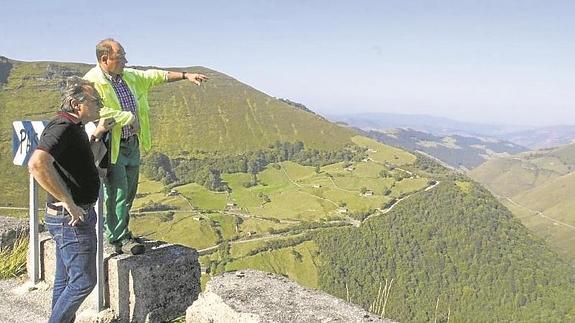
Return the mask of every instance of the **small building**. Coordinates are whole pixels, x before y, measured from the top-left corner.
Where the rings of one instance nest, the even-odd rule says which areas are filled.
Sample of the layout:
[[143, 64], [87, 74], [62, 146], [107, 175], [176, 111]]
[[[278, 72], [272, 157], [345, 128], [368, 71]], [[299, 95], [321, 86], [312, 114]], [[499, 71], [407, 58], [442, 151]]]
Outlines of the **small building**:
[[313, 184], [313, 188], [321, 188], [322, 186], [323, 185], [317, 184]]
[[361, 195], [364, 196], [373, 196], [374, 194], [374, 192], [370, 190], [369, 190], [365, 192]]
[[228, 202], [226, 205], [226, 209], [231, 210], [237, 210], [238, 208], [238, 207], [237, 203], [233, 202]]
[[355, 167], [351, 166], [347, 166], [349, 167], [345, 168], [345, 170], [350, 171], [356, 170], [355, 169]]
[[169, 193], [168, 192], [167, 196], [175, 196], [179, 195], [179, 192], [177, 190], [173, 189], [171, 189]]
[[338, 213], [342, 214], [346, 214], [348, 213], [348, 209], [345, 207], [339, 207], [337, 210]]

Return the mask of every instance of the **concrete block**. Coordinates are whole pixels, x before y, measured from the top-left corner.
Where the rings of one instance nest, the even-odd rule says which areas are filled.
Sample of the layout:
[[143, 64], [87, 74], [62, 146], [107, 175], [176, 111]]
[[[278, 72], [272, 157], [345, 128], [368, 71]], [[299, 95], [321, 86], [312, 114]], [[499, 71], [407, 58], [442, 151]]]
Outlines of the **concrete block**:
[[[197, 298], [200, 292], [200, 266], [197, 252], [193, 249], [184, 246], [148, 241], [146, 245], [146, 253], [142, 255], [117, 255], [109, 248], [104, 249], [105, 290], [105, 300], [110, 309], [106, 311], [106, 319], [91, 316], [93, 322], [110, 321], [110, 310], [114, 315], [116, 320], [123, 322], [160, 322], [172, 320], [184, 314], [186, 310]], [[52, 286], [55, 272], [55, 244], [48, 234], [41, 234], [41, 277]], [[80, 308], [94, 308], [96, 294], [95, 289]], [[82, 322], [91, 321], [83, 317]]]
[[122, 255], [110, 258], [108, 262], [108, 279], [110, 307], [122, 320], [144, 322], [158, 322], [172, 320], [183, 314], [188, 307], [196, 300], [200, 292], [200, 268], [197, 251], [180, 245], [162, 244], [148, 251], [144, 255], [132, 256]]

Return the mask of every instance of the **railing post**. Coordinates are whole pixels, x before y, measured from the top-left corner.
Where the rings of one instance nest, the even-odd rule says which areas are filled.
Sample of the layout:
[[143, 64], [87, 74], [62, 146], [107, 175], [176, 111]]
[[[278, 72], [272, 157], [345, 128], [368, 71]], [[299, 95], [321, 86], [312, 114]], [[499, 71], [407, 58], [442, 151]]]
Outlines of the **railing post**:
[[102, 184], [100, 184], [99, 196], [96, 205], [97, 222], [96, 226], [97, 240], [97, 257], [96, 261], [97, 271], [97, 284], [96, 286], [97, 290], [96, 294], [97, 298], [96, 303], [96, 309], [101, 312], [105, 307], [105, 301], [104, 296], [105, 288], [105, 283], [103, 251], [103, 241], [104, 237], [103, 232], [104, 223], [103, 200], [103, 195]]
[[39, 283], [40, 279], [40, 250], [38, 216], [37, 210], [38, 198], [38, 187], [36, 181], [31, 174], [29, 177], [29, 249], [29, 255], [31, 260], [32, 272], [30, 275], [31, 282], [35, 285]]

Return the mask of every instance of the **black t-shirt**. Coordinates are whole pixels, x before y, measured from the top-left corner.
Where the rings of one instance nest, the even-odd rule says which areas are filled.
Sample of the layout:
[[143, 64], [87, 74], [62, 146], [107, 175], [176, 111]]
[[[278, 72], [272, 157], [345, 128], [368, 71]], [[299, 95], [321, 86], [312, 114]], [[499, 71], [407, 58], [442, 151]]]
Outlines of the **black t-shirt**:
[[[45, 128], [42, 134], [37, 148], [47, 152], [55, 159], [54, 166], [70, 191], [73, 199], [76, 204], [86, 204], [93, 203], [97, 200], [100, 186], [100, 181], [96, 167], [95, 167], [93, 154], [91, 150], [89, 140], [82, 124], [74, 117], [66, 113], [62, 112], [52, 119]], [[58, 201], [49, 193], [47, 202], [52, 203]]]

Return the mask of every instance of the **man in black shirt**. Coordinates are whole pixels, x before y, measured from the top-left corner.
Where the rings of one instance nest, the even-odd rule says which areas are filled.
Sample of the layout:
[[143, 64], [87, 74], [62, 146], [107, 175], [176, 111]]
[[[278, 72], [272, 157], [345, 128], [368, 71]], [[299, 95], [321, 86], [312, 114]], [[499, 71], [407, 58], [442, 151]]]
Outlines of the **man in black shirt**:
[[[90, 146], [90, 141], [84, 129], [84, 124], [98, 119], [102, 101], [92, 83], [73, 76], [68, 81], [64, 90], [61, 111], [51, 120], [42, 133], [38, 147], [31, 157], [28, 164], [29, 170], [36, 180], [48, 193], [45, 221], [46, 225], [56, 244], [56, 266], [52, 304], [52, 312], [49, 322], [73, 322], [78, 308], [96, 285], [96, 234], [95, 230], [96, 216], [93, 206], [98, 197], [100, 182]], [[113, 120], [100, 120], [92, 139], [96, 140], [113, 126]]]

